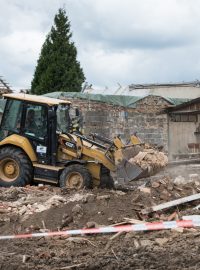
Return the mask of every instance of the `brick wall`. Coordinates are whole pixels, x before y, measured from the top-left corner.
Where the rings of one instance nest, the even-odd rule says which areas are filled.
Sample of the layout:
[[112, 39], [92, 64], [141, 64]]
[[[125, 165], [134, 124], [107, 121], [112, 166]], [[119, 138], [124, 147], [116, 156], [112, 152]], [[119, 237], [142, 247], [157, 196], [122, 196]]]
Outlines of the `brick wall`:
[[126, 108], [105, 103], [97, 102], [89, 100], [73, 99], [68, 99], [72, 102], [72, 106], [76, 106], [81, 110], [83, 117], [83, 123], [84, 133], [88, 134], [91, 132], [95, 132], [112, 139], [115, 135], [120, 135], [124, 140], [128, 140], [133, 133], [137, 132], [138, 136], [144, 141], [154, 144], [163, 145], [165, 150], [168, 151], [168, 134], [167, 115], [160, 112], [166, 107], [170, 104], [166, 100], [160, 97], [153, 96], [149, 96], [139, 101], [135, 104], [135, 108]]

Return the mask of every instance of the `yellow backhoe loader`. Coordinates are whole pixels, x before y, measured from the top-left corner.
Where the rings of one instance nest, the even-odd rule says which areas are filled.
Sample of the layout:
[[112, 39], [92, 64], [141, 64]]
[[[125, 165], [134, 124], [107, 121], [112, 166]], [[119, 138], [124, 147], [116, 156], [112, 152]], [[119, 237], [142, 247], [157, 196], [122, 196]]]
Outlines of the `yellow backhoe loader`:
[[86, 137], [77, 131], [73, 131], [72, 122], [70, 118], [70, 101], [26, 94], [5, 94], [6, 104], [3, 115], [0, 128], [0, 186], [6, 187], [13, 186], [24, 186], [33, 182], [45, 182], [59, 185], [61, 187], [80, 189], [84, 187], [91, 188], [96, 185], [102, 187], [113, 188], [114, 184], [109, 172], [115, 172], [118, 178], [126, 182], [139, 178], [145, 175], [149, 169], [138, 165], [137, 159], [132, 162], [128, 162], [135, 157], [141, 156], [141, 142], [136, 136], [132, 136], [129, 144], [125, 145], [119, 137], [115, 137], [113, 141], [96, 134]]

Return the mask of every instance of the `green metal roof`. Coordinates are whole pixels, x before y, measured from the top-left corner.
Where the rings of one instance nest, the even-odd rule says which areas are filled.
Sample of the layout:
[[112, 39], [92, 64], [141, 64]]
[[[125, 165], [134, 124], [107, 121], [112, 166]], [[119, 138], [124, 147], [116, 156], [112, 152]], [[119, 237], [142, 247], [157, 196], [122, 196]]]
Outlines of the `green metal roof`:
[[[112, 95], [92, 94], [87, 93], [71, 92], [54, 92], [50, 93], [43, 95], [48, 97], [64, 99], [71, 98], [83, 99], [88, 100], [106, 103], [117, 106], [120, 106], [130, 108], [135, 108], [136, 106], [137, 101], [144, 99], [144, 98], [148, 96], [136, 96], [116, 95]], [[190, 101], [190, 99], [169, 98], [164, 98], [163, 96], [163, 99], [167, 100], [171, 105], [175, 105], [176, 106], [184, 103]], [[0, 113], [4, 113], [3, 112], [5, 105], [5, 100], [1, 98], [0, 101]]]
[[191, 100], [192, 99], [182, 98], [164, 98], [167, 100], [172, 103], [172, 104], [176, 106], [182, 104]]
[[[135, 108], [136, 106], [137, 101], [144, 99], [144, 98], [148, 96], [136, 96], [116, 95], [110, 95], [94, 94], [75, 92], [52, 92], [44, 95], [49, 97], [56, 98], [73, 98], [84, 99], [88, 100], [101, 102], [106, 103], [113, 105], [131, 108]], [[189, 101], [189, 99], [169, 98], [167, 98], [161, 97], [173, 105], [178, 105], [183, 103]]]
[[49, 97], [56, 98], [73, 98], [82, 99], [100, 102], [106, 103], [118, 106], [129, 107], [134, 107], [134, 104], [138, 101], [145, 97], [141, 97], [131, 96], [111, 95], [93, 94], [74, 92], [52, 92], [54, 93], [49, 93], [44, 95]]

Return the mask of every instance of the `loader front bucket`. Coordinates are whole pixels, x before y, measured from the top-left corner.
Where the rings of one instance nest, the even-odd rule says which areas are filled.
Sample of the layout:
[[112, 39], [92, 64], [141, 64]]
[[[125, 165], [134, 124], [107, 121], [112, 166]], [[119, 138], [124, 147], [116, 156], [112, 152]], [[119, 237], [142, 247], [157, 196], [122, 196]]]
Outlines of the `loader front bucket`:
[[128, 160], [124, 159], [123, 159], [121, 163], [117, 166], [116, 175], [116, 176], [118, 180], [122, 180], [123, 182], [127, 183], [131, 181], [135, 180], [139, 178], [142, 178], [145, 173], [143, 169], [137, 165], [135, 164], [131, 164]]
[[139, 152], [143, 150], [142, 149], [141, 145], [131, 145], [131, 146], [121, 149], [116, 152], [116, 177], [117, 179], [123, 181], [124, 183], [128, 183], [129, 182], [137, 179], [143, 177], [144, 171], [141, 167], [136, 164], [133, 164], [129, 162], [130, 159], [138, 155]]
[[167, 156], [163, 153], [146, 145], [130, 145], [118, 150], [115, 155], [116, 175], [117, 179], [121, 179], [125, 183], [135, 180], [153, 175], [159, 171], [167, 165], [168, 160]]

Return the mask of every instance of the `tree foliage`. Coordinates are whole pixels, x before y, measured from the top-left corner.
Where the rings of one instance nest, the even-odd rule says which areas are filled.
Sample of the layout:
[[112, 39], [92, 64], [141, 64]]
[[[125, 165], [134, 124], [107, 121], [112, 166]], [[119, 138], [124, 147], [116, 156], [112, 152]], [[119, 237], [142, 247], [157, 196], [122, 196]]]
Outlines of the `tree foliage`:
[[70, 30], [70, 23], [64, 9], [59, 9], [58, 13], [55, 16], [53, 25], [50, 32], [47, 36], [45, 41], [42, 47], [40, 55], [37, 64], [34, 75], [31, 85], [31, 93], [36, 94], [42, 94], [50, 92], [58, 91], [71, 92], [79, 92], [85, 79], [84, 74], [79, 62], [77, 60], [77, 50], [74, 44], [71, 40], [72, 34]]

